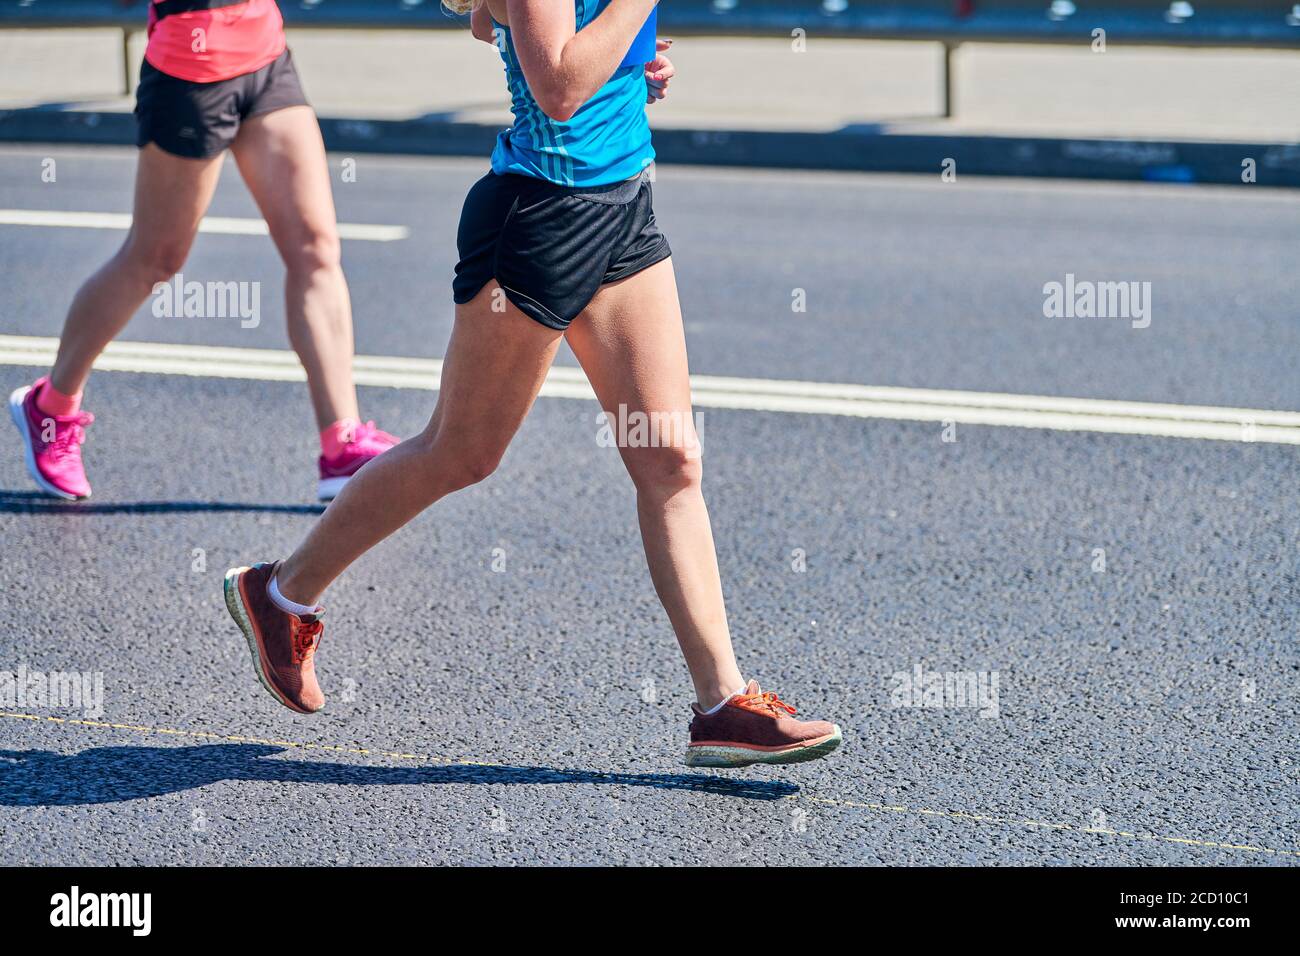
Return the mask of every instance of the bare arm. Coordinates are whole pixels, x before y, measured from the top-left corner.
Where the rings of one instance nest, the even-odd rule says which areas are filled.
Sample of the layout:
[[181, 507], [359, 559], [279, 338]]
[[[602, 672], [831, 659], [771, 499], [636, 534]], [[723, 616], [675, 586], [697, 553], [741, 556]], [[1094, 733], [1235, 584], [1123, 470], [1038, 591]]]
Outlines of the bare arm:
[[606, 83], [616, 70], [654, 7], [656, 0], [613, 0], [599, 16], [580, 32], [576, 30], [575, 11], [571, 3], [554, 0], [506, 0], [515, 49], [530, 89], [540, 108], [552, 119], [565, 122]]
[[494, 30], [490, 12], [485, 1], [475, 7], [471, 14], [471, 32], [474, 37], [490, 44], [495, 44]]

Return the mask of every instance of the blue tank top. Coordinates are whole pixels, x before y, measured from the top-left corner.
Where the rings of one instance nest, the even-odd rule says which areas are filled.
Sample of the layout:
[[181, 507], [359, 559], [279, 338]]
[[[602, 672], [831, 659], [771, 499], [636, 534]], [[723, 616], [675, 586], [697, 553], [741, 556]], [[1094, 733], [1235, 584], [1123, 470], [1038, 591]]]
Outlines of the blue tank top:
[[[513, 173], [531, 176], [567, 186], [598, 186], [621, 182], [639, 174], [654, 161], [654, 154], [646, 112], [646, 84], [643, 65], [620, 68], [566, 123], [552, 120], [540, 109], [528, 87], [514, 48], [509, 28], [493, 22], [511, 96], [514, 125], [500, 134], [492, 155], [492, 170], [499, 174]], [[576, 29], [581, 30], [592, 22], [611, 0], [575, 0]]]

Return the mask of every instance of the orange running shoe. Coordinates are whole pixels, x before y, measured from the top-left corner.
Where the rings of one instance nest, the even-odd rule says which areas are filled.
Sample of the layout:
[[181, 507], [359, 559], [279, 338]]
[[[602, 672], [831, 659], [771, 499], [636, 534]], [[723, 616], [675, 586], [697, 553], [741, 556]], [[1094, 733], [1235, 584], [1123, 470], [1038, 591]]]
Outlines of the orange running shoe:
[[757, 763], [782, 764], [813, 760], [826, 756], [842, 743], [842, 734], [838, 725], [823, 721], [801, 721], [793, 718], [796, 709], [782, 701], [775, 693], [762, 691], [756, 681], [750, 681], [744, 691], [733, 696], [717, 711], [707, 714], [693, 704], [695, 715], [690, 725], [690, 741], [685, 759], [686, 765], [701, 767], [742, 767]]
[[273, 696], [285, 706], [299, 713], [313, 713], [323, 708], [325, 700], [315, 675], [314, 656], [324, 627], [319, 614], [298, 616], [280, 609], [271, 599], [267, 589], [278, 567], [277, 563], [230, 569], [225, 576], [224, 589], [227, 608], [242, 632], [252, 653], [255, 671], [260, 681]]

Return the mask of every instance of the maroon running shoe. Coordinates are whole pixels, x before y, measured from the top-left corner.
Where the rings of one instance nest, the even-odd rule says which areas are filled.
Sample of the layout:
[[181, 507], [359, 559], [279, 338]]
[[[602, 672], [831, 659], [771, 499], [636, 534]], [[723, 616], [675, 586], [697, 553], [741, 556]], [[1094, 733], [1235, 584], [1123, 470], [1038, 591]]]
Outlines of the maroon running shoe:
[[796, 709], [782, 701], [775, 693], [762, 691], [756, 681], [750, 681], [744, 691], [731, 697], [717, 712], [706, 714], [693, 704], [695, 715], [690, 725], [690, 741], [685, 759], [685, 765], [703, 767], [741, 767], [757, 763], [782, 764], [814, 760], [825, 756], [841, 745], [842, 734], [838, 725], [823, 721], [802, 721], [794, 718]]
[[298, 616], [280, 609], [269, 597], [268, 588], [279, 562], [231, 569], [225, 576], [224, 589], [227, 608], [242, 632], [252, 653], [256, 675], [269, 692], [285, 706], [300, 713], [313, 713], [323, 708], [325, 699], [315, 675], [314, 658], [323, 630], [321, 613]]

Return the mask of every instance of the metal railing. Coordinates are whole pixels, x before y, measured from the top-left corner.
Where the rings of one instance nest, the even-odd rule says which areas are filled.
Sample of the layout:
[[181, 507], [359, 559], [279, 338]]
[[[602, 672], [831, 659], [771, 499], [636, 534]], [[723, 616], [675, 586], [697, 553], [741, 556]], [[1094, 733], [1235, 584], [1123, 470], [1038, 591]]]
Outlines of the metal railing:
[[[1102, 30], [1107, 43], [1300, 49], [1300, 4], [1286, 0], [664, 0], [660, 13], [660, 31], [686, 35], [798, 36], [798, 30], [813, 36], [929, 41], [943, 44], [943, 116], [951, 115], [954, 51], [962, 42], [1017, 42], [1091, 44]], [[279, 0], [287, 25], [294, 28], [387, 29], [430, 29], [463, 28], [463, 20], [449, 15], [438, 0]], [[145, 27], [147, 0], [0, 0], [0, 28], [112, 27], [122, 30], [125, 91], [131, 90], [133, 64], [129, 52], [130, 36]]]

